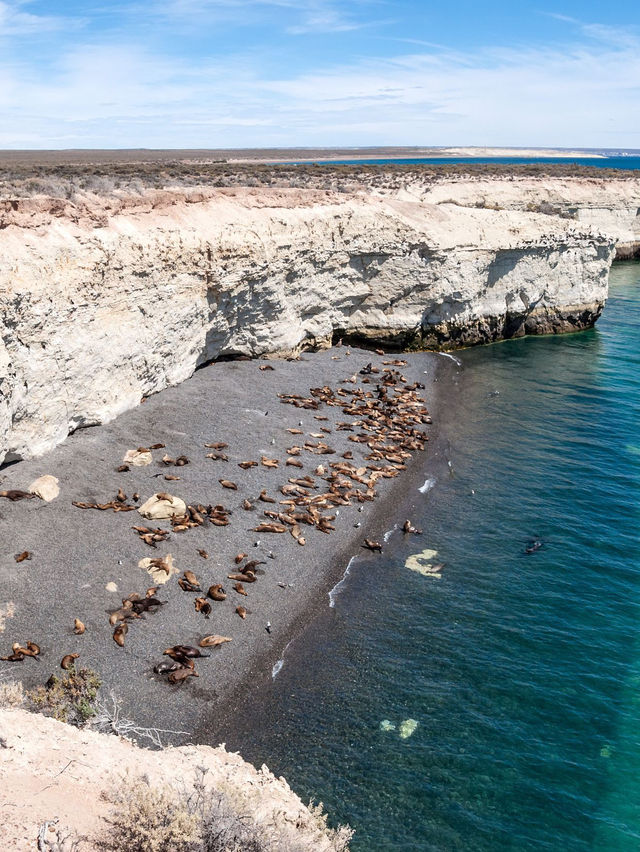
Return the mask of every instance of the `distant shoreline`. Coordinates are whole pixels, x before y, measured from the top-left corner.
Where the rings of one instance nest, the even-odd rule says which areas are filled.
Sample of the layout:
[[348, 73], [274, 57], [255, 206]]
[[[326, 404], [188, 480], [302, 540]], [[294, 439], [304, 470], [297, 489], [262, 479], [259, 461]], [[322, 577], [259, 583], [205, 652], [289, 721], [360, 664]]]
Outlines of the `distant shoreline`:
[[[440, 159], [445, 160], [457, 158], [479, 159], [512, 157], [517, 158], [535, 157], [540, 158], [569, 159], [577, 157], [584, 159], [607, 159], [608, 155], [589, 151], [548, 149], [484, 148], [464, 147], [466, 148], [426, 149], [388, 149], [372, 149], [366, 153], [360, 153], [362, 149], [353, 149], [354, 153], [344, 151], [340, 154], [332, 153], [332, 149], [326, 149], [327, 153], [312, 157], [299, 156], [294, 158], [297, 163], [311, 163], [319, 161], [329, 163], [342, 161], [346, 159], [356, 162], [375, 160], [430, 159]], [[292, 158], [231, 158], [227, 157], [227, 163], [232, 164], [260, 163], [269, 164], [290, 164]]]

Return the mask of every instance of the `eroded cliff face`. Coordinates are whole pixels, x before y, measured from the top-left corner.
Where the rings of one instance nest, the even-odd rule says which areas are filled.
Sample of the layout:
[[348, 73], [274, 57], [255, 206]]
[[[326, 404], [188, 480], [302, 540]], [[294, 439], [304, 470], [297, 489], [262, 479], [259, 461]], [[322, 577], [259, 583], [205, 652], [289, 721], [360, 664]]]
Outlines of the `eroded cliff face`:
[[447, 190], [445, 186], [409, 187], [399, 192], [342, 194], [315, 190], [174, 190], [121, 199], [88, 199], [83, 203], [37, 198], [5, 203], [0, 219], [0, 462], [44, 453], [77, 427], [103, 422], [139, 403], [141, 398], [187, 378], [199, 364], [222, 356], [296, 353], [306, 347], [328, 346], [336, 336], [408, 346], [449, 347], [532, 333], [569, 331], [593, 325], [604, 305], [616, 237], [569, 219], [498, 203], [495, 210], [477, 204], [479, 195], [458, 182]]

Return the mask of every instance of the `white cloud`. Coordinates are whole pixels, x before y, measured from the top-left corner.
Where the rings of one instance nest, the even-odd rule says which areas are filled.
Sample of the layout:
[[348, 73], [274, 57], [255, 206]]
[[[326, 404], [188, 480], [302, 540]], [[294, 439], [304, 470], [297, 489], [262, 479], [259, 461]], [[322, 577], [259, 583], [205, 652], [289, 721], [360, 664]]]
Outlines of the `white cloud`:
[[57, 30], [64, 26], [64, 20], [58, 17], [36, 15], [22, 10], [26, 2], [6, 2], [0, 0], [0, 37], [11, 36], [25, 36]]
[[149, 52], [136, 44], [85, 44], [66, 51], [45, 74], [24, 57], [13, 62], [0, 56], [0, 147], [229, 147], [404, 144], [435, 145], [457, 144], [586, 147], [640, 147], [640, 42], [632, 37], [630, 42], [599, 38], [547, 49], [490, 49], [465, 53], [436, 49], [400, 54], [390, 59], [369, 59], [275, 79], [265, 74], [258, 54], [234, 55], [211, 59], [178, 60]]

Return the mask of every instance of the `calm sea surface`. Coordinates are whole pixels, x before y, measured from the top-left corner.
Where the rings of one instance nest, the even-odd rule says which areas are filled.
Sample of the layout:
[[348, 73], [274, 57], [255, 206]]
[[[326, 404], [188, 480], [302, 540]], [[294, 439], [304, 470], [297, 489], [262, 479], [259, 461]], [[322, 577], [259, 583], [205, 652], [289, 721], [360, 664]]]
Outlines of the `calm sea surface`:
[[[392, 164], [407, 165], [427, 164], [428, 165], [505, 163], [506, 164], [550, 163], [568, 164], [575, 163], [581, 165], [605, 168], [635, 170], [640, 169], [640, 156], [625, 156], [619, 157], [586, 158], [576, 157], [566, 158], [506, 157], [476, 158], [408, 158], [341, 160], [316, 160], [315, 163], [378, 165]], [[291, 164], [298, 164], [299, 161], [291, 161]]]
[[[324, 802], [334, 821], [348, 821], [357, 831], [352, 847], [355, 852], [393, 850], [542, 850], [624, 852], [640, 849], [640, 264], [618, 264], [612, 271], [610, 300], [596, 330], [562, 337], [530, 338], [462, 352], [446, 419], [450, 468], [429, 492], [410, 495], [411, 518], [425, 530], [421, 537], [391, 534], [382, 557], [358, 558], [331, 608], [285, 653], [285, 664], [256, 709], [246, 708], [251, 733], [227, 742], [259, 765], [264, 761], [302, 796]], [[428, 548], [427, 563], [444, 563], [440, 579], [407, 570], [406, 559]], [[531, 539], [544, 542], [536, 553], [523, 553]], [[389, 518], [389, 527], [407, 515]]]

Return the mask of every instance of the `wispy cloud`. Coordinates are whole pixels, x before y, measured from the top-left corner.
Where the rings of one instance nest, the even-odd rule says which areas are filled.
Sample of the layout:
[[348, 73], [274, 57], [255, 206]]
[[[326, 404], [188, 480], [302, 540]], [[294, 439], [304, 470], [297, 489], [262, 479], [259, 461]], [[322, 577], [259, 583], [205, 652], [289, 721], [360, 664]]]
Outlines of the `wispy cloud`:
[[24, 10], [26, 2], [7, 2], [0, 0], [0, 38], [6, 36], [21, 36], [30, 35], [57, 30], [64, 26], [64, 20], [56, 16], [44, 16], [33, 14]]
[[[584, 32], [589, 25], [572, 22], [566, 42], [542, 48], [508, 47], [455, 50], [418, 42], [389, 56], [370, 56], [337, 63], [315, 59], [303, 66], [311, 70], [285, 72], [261, 52], [237, 47], [209, 55], [181, 55], [144, 43], [137, 36], [68, 41], [44, 67], [23, 50], [0, 52], [0, 147], [256, 147], [260, 146], [412, 144], [543, 145], [605, 147], [609, 144], [640, 147], [640, 40], [631, 32], [622, 40], [609, 32]], [[307, 2], [296, 26], [349, 27], [349, 18], [328, 14], [333, 7]], [[173, 0], [174, 10], [203, 5], [207, 0]], [[250, 0], [216, 0], [216, 5], [237, 8]], [[251, 0], [252, 5], [287, 4], [290, 0]], [[13, 3], [13, 13], [28, 13]], [[623, 137], [619, 132], [621, 118], [626, 129]], [[10, 5], [0, 0], [0, 10]]]

